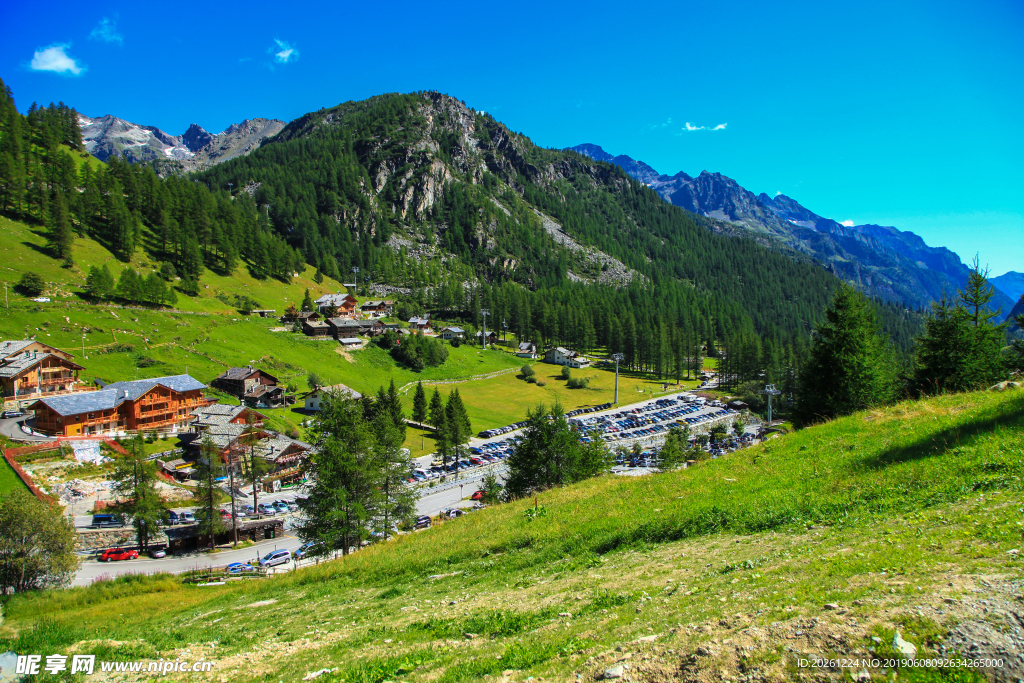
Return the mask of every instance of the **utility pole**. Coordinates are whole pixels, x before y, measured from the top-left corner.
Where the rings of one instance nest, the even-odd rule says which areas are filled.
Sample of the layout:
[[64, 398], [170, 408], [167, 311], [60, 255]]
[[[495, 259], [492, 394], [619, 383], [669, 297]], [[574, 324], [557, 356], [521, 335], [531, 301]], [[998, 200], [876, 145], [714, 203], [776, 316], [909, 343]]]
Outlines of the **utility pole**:
[[238, 541], [237, 532], [237, 520], [235, 502], [235, 491], [234, 476], [235, 462], [231, 462], [231, 457], [229, 454], [229, 465], [228, 469], [229, 475], [229, 482], [231, 498], [231, 509], [233, 540], [233, 544], [236, 548]]
[[358, 274], [360, 271], [359, 267], [352, 267], [353, 276], [355, 292], [355, 295], [358, 296]]
[[489, 309], [481, 309], [481, 313], [483, 320], [483, 331], [482, 335], [483, 349], [486, 350], [487, 346], [487, 339], [486, 318], [489, 313]]
[[779, 395], [783, 392], [776, 389], [774, 385], [769, 384], [762, 390], [757, 392], [768, 396], [768, 424], [770, 425], [772, 421], [772, 396]]
[[615, 373], [615, 381], [614, 404], [618, 405], [619, 399], [619, 363], [625, 356], [621, 353], [616, 353], [611, 356], [615, 361], [616, 366]]

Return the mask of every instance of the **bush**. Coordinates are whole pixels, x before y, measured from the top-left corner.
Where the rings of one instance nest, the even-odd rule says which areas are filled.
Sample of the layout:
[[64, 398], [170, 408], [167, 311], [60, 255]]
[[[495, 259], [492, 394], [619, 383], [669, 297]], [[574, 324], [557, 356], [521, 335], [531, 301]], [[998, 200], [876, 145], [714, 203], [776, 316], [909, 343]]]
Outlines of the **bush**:
[[572, 389], [583, 389], [588, 387], [589, 383], [589, 378], [574, 378], [570, 377], [566, 384], [567, 388]]
[[534, 377], [535, 372], [531, 365], [524, 365], [521, 370], [522, 375], [526, 378]]
[[526, 377], [526, 382], [529, 383], [537, 383], [537, 380], [535, 376], [530, 375]]
[[561, 369], [560, 375], [562, 379], [567, 380], [567, 381], [571, 379], [571, 372], [569, 367], [563, 365]]
[[37, 297], [41, 295], [44, 290], [45, 282], [39, 274], [34, 272], [25, 272], [22, 276], [17, 286], [20, 291], [27, 296], [32, 297]]
[[451, 340], [451, 346], [454, 348], [459, 348], [462, 344], [461, 338], [455, 337]]

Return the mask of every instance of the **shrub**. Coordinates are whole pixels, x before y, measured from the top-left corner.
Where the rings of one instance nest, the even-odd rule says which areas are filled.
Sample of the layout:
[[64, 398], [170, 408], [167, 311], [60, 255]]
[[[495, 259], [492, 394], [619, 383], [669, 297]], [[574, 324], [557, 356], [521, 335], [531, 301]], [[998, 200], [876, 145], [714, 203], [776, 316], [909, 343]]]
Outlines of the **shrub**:
[[531, 365], [524, 365], [521, 370], [522, 375], [526, 378], [534, 377], [535, 372]]
[[44, 290], [45, 283], [40, 275], [34, 272], [25, 272], [22, 276], [17, 286], [19, 290], [27, 296], [32, 297], [37, 297], [41, 295]]
[[537, 380], [535, 376], [530, 375], [526, 377], [526, 381], [529, 383], [537, 383]]
[[563, 365], [561, 369], [560, 375], [562, 379], [567, 380], [571, 380], [571, 369], [567, 366]]
[[567, 382], [566, 386], [570, 389], [583, 389], [588, 387], [589, 383], [589, 378], [574, 378], [570, 377]]

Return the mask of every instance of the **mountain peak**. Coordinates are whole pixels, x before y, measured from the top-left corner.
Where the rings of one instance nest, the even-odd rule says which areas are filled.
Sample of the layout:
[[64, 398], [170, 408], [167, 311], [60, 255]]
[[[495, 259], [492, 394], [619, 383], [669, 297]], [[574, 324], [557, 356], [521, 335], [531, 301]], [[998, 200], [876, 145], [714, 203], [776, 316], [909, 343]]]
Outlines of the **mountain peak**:
[[206, 146], [213, 140], [215, 136], [204, 129], [196, 123], [192, 123], [181, 137], [184, 144], [189, 150], [194, 153]]

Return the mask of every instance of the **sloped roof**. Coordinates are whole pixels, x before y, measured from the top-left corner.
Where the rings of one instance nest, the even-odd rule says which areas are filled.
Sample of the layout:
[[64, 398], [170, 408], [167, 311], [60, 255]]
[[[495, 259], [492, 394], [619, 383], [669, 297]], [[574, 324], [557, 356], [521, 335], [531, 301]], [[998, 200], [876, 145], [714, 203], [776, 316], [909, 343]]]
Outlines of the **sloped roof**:
[[347, 301], [355, 302], [356, 301], [355, 297], [350, 294], [325, 294], [315, 300], [315, 303], [320, 306], [333, 305], [339, 305]]
[[114, 390], [119, 391], [123, 394], [127, 392], [126, 398], [134, 401], [158, 385], [163, 386], [179, 393], [192, 390], [203, 389], [207, 386], [186, 374], [171, 376], [167, 376], [149, 379], [117, 382], [107, 385], [106, 390]]
[[456, 333], [464, 333], [464, 329], [459, 327], [447, 327], [442, 330], [442, 332], [446, 331], [450, 331]]
[[125, 400], [136, 400], [154, 387], [160, 385], [180, 393], [186, 391], [205, 388], [204, 384], [186, 374], [181, 375], [112, 383], [102, 390], [41, 398], [37, 402], [46, 405], [60, 415], [66, 416], [115, 408]]
[[42, 403], [61, 416], [66, 416], [112, 409], [116, 407], [123, 401], [123, 392], [107, 389], [97, 391], [76, 393], [40, 398], [36, 403]]
[[17, 353], [34, 343], [33, 340], [8, 340], [0, 342], [0, 358], [5, 358], [10, 355]]
[[237, 380], [242, 380], [260, 371], [250, 365], [245, 367], [233, 367], [229, 368], [218, 376], [218, 379]]
[[521, 342], [518, 347], [520, 351], [532, 351], [535, 349], [535, 345], [530, 342]]

